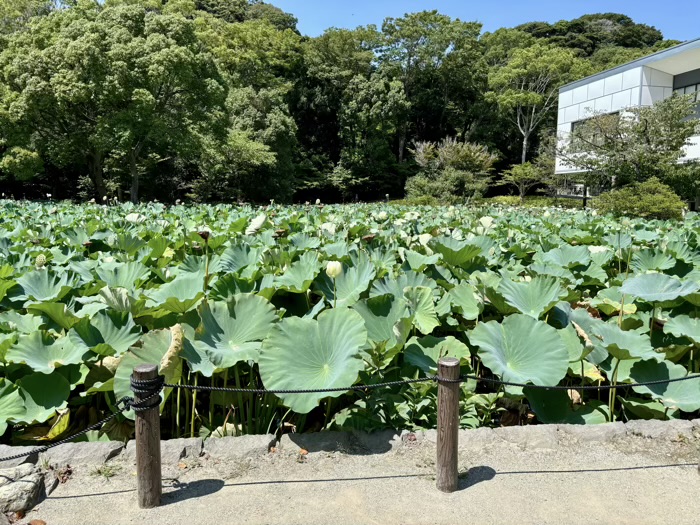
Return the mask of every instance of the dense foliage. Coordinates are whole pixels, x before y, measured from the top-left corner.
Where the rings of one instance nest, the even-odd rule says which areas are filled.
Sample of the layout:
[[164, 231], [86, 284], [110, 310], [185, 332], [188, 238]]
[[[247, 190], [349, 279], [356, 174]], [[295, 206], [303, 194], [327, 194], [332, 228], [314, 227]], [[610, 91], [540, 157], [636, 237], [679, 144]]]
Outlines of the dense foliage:
[[269, 201], [364, 200], [402, 196], [409, 177], [429, 195], [446, 185], [457, 195], [475, 195], [485, 180], [471, 171], [451, 168], [441, 177], [426, 173], [412, 153], [422, 143], [438, 144], [448, 139], [482, 146], [497, 157], [492, 174], [535, 157], [541, 142], [555, 127], [556, 90], [564, 83], [670, 45], [657, 30], [617, 14], [591, 15], [554, 24], [534, 23], [484, 34], [479, 23], [456, 20], [432, 10], [386, 19], [380, 28], [330, 29], [316, 39], [300, 36], [293, 16], [260, 0], [7, 0], [0, 5], [0, 175], [5, 193], [16, 197], [117, 198], [123, 200]]
[[[613, 419], [693, 417], [700, 408], [700, 380], [631, 388], [624, 383], [685, 376], [698, 370], [700, 283], [700, 216], [690, 213], [683, 221], [619, 220], [578, 210], [399, 206], [381, 205], [266, 207], [130, 205], [112, 206], [0, 201], [0, 432], [18, 442], [53, 439], [79, 429], [113, 411], [116, 401], [129, 393], [128, 375], [137, 363], [156, 363], [169, 382], [205, 385], [235, 385], [286, 389], [332, 387], [433, 375], [439, 355], [461, 358], [462, 372], [539, 385], [570, 384], [571, 391], [540, 391], [466, 382], [461, 385], [461, 426], [469, 427], [530, 421], [596, 423]], [[436, 385], [425, 383], [382, 390], [324, 395], [243, 396], [165, 391], [162, 407], [165, 433], [211, 435], [268, 432], [282, 421], [295, 424], [299, 431], [312, 428], [422, 428], [436, 425]], [[134, 429], [129, 414], [104, 428], [102, 438], [125, 439]], [[575, 390], [579, 384], [619, 383], [610, 397]]]

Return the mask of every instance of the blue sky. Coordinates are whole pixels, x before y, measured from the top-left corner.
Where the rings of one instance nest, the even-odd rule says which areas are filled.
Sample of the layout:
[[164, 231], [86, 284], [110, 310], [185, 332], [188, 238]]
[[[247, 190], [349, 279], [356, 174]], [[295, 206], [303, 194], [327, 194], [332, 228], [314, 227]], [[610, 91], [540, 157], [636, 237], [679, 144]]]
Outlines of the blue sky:
[[572, 19], [587, 13], [614, 12], [626, 14], [638, 22], [656, 26], [668, 39], [687, 40], [700, 38], [700, 0], [554, 0], [436, 0], [432, 1], [418, 0], [267, 0], [273, 4], [293, 14], [299, 19], [298, 27], [303, 34], [316, 36], [329, 27], [353, 28], [359, 25], [374, 24], [380, 25], [385, 17], [398, 17], [407, 12], [436, 9], [445, 14], [468, 21], [477, 20], [482, 22], [487, 32], [501, 27], [510, 27], [529, 21], [545, 21], [552, 22], [564, 19]]

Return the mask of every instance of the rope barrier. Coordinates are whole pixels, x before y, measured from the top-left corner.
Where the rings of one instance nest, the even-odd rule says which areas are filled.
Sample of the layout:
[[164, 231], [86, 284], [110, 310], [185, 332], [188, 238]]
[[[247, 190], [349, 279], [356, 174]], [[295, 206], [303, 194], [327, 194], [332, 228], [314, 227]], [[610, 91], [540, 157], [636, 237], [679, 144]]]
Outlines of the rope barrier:
[[73, 440], [93, 430], [97, 430], [121, 413], [131, 410], [138, 413], [157, 407], [160, 403], [160, 393], [164, 388], [183, 389], [197, 391], [257, 394], [302, 394], [373, 390], [381, 388], [428, 382], [445, 383], [461, 383], [467, 381], [474, 381], [498, 385], [551, 391], [572, 390], [600, 391], [621, 388], [651, 386], [691, 380], [700, 378], [700, 374], [678, 378], [632, 383], [619, 383], [615, 385], [557, 385], [547, 386], [505, 381], [493, 378], [486, 378], [470, 375], [463, 375], [456, 379], [441, 378], [437, 375], [420, 378], [400, 380], [372, 384], [316, 389], [271, 389], [237, 388], [172, 384], [166, 383], [163, 375], [151, 380], [137, 380], [131, 377], [131, 387], [133, 392], [147, 397], [137, 403], [130, 397], [122, 398], [117, 404], [119, 410], [96, 423], [73, 435], [52, 444], [41, 447], [28, 452], [0, 458], [0, 463], [42, 453]]

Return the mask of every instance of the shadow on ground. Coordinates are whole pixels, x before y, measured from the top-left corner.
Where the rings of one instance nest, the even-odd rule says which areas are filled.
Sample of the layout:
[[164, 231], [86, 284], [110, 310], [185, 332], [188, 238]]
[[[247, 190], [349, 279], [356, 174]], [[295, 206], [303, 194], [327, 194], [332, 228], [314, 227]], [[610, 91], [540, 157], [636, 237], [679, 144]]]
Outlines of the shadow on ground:
[[697, 463], [677, 463], [673, 464], [653, 465], [624, 467], [577, 469], [539, 470], [505, 471], [499, 472], [488, 466], [476, 466], [471, 468], [464, 472], [460, 473], [459, 480], [458, 490], [464, 490], [480, 483], [493, 480], [497, 476], [556, 474], [574, 474], [597, 473], [623, 471], [631, 471], [670, 468], [685, 467], [691, 467], [698, 468]]
[[370, 433], [359, 432], [355, 433], [328, 431], [305, 434], [285, 434], [295, 445], [310, 452], [341, 452], [353, 455], [367, 455], [382, 454], [388, 452], [392, 449], [392, 442], [396, 436], [396, 432], [390, 430]]
[[163, 493], [161, 503], [161, 505], [167, 505], [184, 501], [191, 499], [203, 497], [218, 492], [225, 486], [225, 481], [218, 479], [204, 479], [190, 482], [181, 482], [177, 480], [170, 480], [173, 482], [169, 485], [164, 485], [164, 489], [170, 487], [174, 489]]

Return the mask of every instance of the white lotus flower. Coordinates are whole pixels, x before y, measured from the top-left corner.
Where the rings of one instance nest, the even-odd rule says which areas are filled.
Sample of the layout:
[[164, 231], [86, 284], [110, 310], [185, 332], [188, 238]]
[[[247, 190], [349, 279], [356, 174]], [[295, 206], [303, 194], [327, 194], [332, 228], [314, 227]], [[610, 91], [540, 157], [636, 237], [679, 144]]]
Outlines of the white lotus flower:
[[381, 221], [383, 221], [387, 219], [388, 215], [385, 211], [379, 212], [381, 213], [376, 214], [376, 218]]
[[315, 202], [316, 205], [320, 205], [321, 203], [321, 201], [318, 197]]
[[342, 265], [339, 261], [328, 261], [326, 268], [326, 273], [331, 279], [335, 279], [342, 274], [343, 270]]

